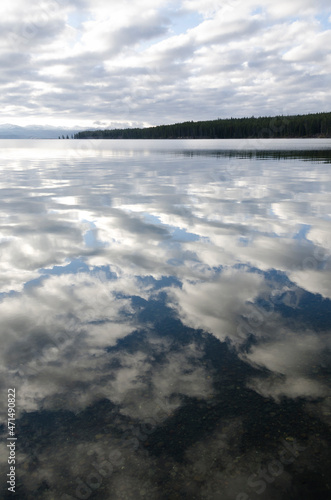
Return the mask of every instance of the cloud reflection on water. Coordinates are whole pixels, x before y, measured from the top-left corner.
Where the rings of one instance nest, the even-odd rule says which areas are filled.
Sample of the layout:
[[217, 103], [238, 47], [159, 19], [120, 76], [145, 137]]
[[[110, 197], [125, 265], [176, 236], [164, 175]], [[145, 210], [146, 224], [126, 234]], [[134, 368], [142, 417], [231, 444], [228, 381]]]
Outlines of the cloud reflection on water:
[[[309, 155], [248, 155], [217, 152], [148, 151], [144, 149], [108, 150], [102, 142], [100, 148], [77, 154], [53, 147], [51, 156], [43, 147], [20, 151], [15, 158], [4, 148], [5, 167], [0, 178], [1, 288], [0, 301], [3, 387], [10, 382], [18, 387], [21, 441], [22, 491], [30, 491], [46, 482], [49, 486], [35, 498], [50, 498], [75, 489], [74, 480], [89, 473], [94, 454], [104, 461], [107, 448], [120, 452], [126, 467], [103, 478], [103, 486], [97, 489], [98, 498], [107, 498], [109, 487], [117, 498], [160, 498], [159, 481], [167, 483], [166, 493], [213, 498], [220, 487], [224, 499], [236, 496], [236, 484], [245, 489], [249, 475], [274, 454], [276, 432], [286, 437], [295, 431], [288, 423], [296, 411], [301, 420], [296, 439], [314, 439], [307, 414], [319, 427], [327, 423], [330, 394], [327, 382], [330, 364], [330, 189], [328, 155], [308, 163]], [[123, 443], [123, 434], [144, 424], [151, 426], [150, 433], [136, 439], [135, 453], [128, 452]], [[46, 430], [46, 420], [56, 419], [60, 437], [45, 435], [38, 449], [33, 420]], [[270, 451], [263, 451], [263, 443], [252, 445], [257, 408]], [[274, 494], [297, 483], [295, 472], [284, 474]], [[60, 461], [67, 461], [69, 478], [60, 492], [57, 482], [65, 474]], [[215, 471], [208, 457], [209, 453], [222, 466]], [[35, 468], [31, 456], [38, 450], [39, 468]], [[97, 413], [98, 404], [105, 404], [103, 417]], [[253, 456], [257, 452], [251, 470], [246, 458]], [[276, 415], [277, 426], [268, 418], [269, 412]], [[71, 446], [63, 445], [65, 438], [73, 440]], [[314, 446], [323, 450], [323, 440]], [[0, 449], [1, 458], [5, 461], [5, 450]], [[25, 472], [29, 467], [33, 472], [31, 477]], [[304, 457], [300, 467], [308, 466]]]

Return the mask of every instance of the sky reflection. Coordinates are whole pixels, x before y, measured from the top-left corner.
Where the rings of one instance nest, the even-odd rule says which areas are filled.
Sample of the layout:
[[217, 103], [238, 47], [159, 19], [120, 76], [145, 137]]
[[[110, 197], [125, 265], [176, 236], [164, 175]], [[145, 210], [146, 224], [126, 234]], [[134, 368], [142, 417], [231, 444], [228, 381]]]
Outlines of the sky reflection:
[[[329, 462], [331, 399], [329, 386], [331, 341], [330, 236], [330, 149], [317, 152], [318, 140], [311, 151], [288, 150], [288, 144], [270, 152], [270, 140], [251, 155], [225, 145], [207, 152], [205, 141], [196, 141], [190, 153], [190, 141], [149, 149], [149, 141], [112, 141], [82, 150], [55, 142], [49, 151], [42, 141], [28, 149], [20, 148], [14, 158], [9, 143], [2, 143], [0, 181], [0, 247], [1, 387], [17, 387], [18, 485], [18, 498], [114, 498], [172, 498], [241, 499], [267, 498], [301, 498], [305, 490], [323, 499], [330, 493], [323, 477]], [[283, 469], [268, 481], [259, 476], [260, 467], [267, 467], [277, 459]], [[279, 461], [287, 446], [297, 446], [293, 461]], [[0, 461], [6, 469], [7, 453], [4, 439], [0, 447]], [[6, 400], [1, 401], [2, 422], [6, 425]], [[3, 498], [9, 498], [3, 478]], [[243, 148], [253, 150], [246, 140]]]

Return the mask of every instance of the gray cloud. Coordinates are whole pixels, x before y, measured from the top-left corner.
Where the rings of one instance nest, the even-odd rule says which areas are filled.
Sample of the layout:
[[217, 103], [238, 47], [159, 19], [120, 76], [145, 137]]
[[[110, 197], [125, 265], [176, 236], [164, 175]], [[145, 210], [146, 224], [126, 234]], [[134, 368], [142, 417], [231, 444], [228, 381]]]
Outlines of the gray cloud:
[[[277, 8], [268, 3], [260, 14], [252, 0], [239, 9], [236, 2], [229, 2], [224, 7], [210, 4], [197, 8], [201, 19], [194, 18], [194, 3], [181, 5], [177, 12], [171, 2], [161, 2], [155, 5], [148, 0], [141, 4], [137, 2], [113, 6], [101, 0], [97, 2], [54, 2], [30, 9], [26, 18], [22, 21], [19, 5], [13, 5], [3, 18], [1, 25], [2, 41], [0, 48], [2, 97], [4, 105], [3, 113], [7, 122], [32, 117], [40, 124], [45, 109], [54, 123], [69, 114], [76, 124], [96, 121], [147, 124], [167, 123], [189, 119], [204, 119], [222, 116], [241, 116], [244, 104], [245, 115], [274, 114], [317, 111], [325, 111], [328, 105], [330, 84], [328, 51], [330, 30], [325, 30], [317, 21], [311, 22], [314, 16], [324, 15], [325, 4], [307, 1], [304, 8], [296, 10], [297, 19], [293, 18], [292, 10], [283, 1]], [[15, 91], [7, 91], [7, 84], [18, 83]], [[171, 31], [173, 25], [184, 27], [175, 34]], [[27, 85], [24, 92], [20, 85]]]

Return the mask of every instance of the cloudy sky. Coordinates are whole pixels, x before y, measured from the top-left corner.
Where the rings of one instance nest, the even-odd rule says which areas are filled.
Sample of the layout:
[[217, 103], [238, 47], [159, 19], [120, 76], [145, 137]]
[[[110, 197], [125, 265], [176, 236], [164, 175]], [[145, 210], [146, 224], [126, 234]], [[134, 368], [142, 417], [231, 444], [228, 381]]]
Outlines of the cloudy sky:
[[330, 68], [331, 14], [329, 0], [184, 0], [56, 0], [33, 0], [28, 5], [22, 0], [3, 0], [0, 6], [1, 122], [25, 126], [30, 124], [75, 127], [102, 127], [145, 126], [191, 120], [329, 111], [331, 88]]

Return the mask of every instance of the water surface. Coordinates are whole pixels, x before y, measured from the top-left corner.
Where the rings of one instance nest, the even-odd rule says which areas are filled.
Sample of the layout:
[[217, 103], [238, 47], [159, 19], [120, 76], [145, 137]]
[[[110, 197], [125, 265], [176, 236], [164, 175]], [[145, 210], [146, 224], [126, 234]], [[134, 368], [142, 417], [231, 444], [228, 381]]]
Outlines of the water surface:
[[[325, 140], [77, 141], [0, 141], [0, 272], [1, 404], [1, 498], [37, 499], [231, 499], [330, 499], [330, 426], [331, 404], [330, 384], [331, 276], [331, 140]], [[16, 494], [7, 491], [7, 388], [16, 388]]]

